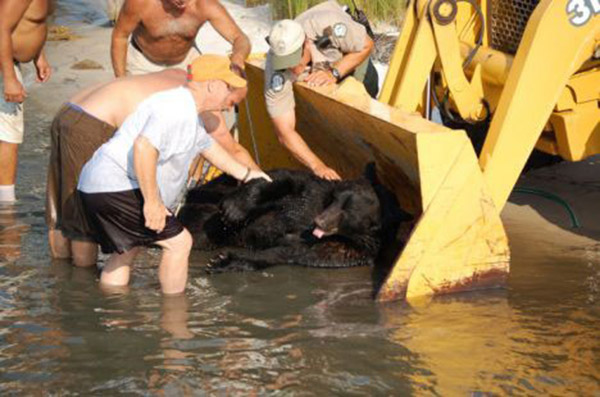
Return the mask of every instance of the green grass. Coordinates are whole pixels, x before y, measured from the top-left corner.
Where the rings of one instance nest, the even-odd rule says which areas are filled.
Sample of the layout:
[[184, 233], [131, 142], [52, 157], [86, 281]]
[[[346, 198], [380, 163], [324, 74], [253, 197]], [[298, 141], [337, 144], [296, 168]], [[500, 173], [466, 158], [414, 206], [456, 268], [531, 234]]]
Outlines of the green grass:
[[[365, 11], [369, 18], [373, 22], [386, 22], [399, 25], [403, 18], [406, 2], [402, 0], [355, 0], [357, 6]], [[322, 2], [324, 0], [259, 0], [259, 2], [264, 3], [268, 2], [271, 6], [273, 14], [273, 19], [293, 18], [307, 9]], [[341, 4], [346, 4], [353, 9], [352, 0], [337, 0]]]

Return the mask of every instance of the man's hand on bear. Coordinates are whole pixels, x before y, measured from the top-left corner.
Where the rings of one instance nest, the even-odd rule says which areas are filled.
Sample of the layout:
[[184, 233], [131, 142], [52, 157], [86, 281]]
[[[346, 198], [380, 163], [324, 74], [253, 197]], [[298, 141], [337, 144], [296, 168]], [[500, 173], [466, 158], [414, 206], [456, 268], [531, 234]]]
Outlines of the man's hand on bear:
[[268, 175], [261, 171], [251, 170], [247, 175], [253, 179], [245, 181], [246, 183], [238, 187], [237, 191], [233, 192], [221, 202], [220, 207], [224, 222], [228, 224], [238, 224], [246, 219], [250, 210], [256, 206], [261, 193], [266, 185], [271, 186], [272, 180]]
[[323, 179], [330, 180], [341, 180], [341, 178], [337, 172], [331, 168], [326, 166], [325, 164], [322, 164], [317, 166], [313, 169], [313, 173], [319, 177]]

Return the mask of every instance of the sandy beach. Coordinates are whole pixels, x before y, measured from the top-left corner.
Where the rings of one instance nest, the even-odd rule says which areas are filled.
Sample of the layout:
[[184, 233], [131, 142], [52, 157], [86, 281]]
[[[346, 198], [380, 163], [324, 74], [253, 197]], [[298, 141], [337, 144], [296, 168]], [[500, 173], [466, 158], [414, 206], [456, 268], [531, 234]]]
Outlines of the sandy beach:
[[[113, 76], [110, 58], [110, 44], [112, 28], [107, 26], [97, 26], [84, 23], [80, 23], [67, 26], [67, 34], [53, 34], [51, 29], [46, 47], [46, 53], [53, 70], [52, 79], [44, 85], [34, 83], [31, 65], [26, 65], [26, 80], [29, 93], [29, 101], [36, 101], [44, 112], [53, 113], [59, 108], [60, 104], [80, 89], [95, 83], [110, 80]], [[271, 22], [268, 6], [261, 6], [248, 9], [237, 3], [224, 1], [224, 5], [244, 32], [250, 37], [254, 52], [264, 52], [268, 48], [264, 38], [268, 33]], [[205, 24], [198, 34], [196, 41], [201, 51], [207, 53], [227, 54], [231, 47], [209, 24]], [[60, 39], [71, 36], [66, 40]]]

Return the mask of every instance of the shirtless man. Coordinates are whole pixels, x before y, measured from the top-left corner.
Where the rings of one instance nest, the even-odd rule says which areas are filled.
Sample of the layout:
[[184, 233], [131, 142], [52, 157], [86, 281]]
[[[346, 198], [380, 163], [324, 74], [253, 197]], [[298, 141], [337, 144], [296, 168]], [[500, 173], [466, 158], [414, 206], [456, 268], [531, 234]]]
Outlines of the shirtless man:
[[24, 124], [23, 120], [22, 103], [27, 95], [22, 83], [19, 64], [34, 60], [37, 82], [45, 82], [50, 78], [51, 70], [43, 51], [47, 32], [46, 19], [49, 12], [50, 4], [49, 0], [0, 0], [0, 65], [1, 69], [0, 88], [2, 95], [0, 99], [0, 202], [15, 202], [14, 186], [16, 181], [18, 146], [23, 140]]
[[[81, 203], [76, 193], [76, 189], [82, 167], [99, 147], [111, 138], [127, 118], [141, 102], [157, 92], [181, 86], [186, 83], [186, 72], [180, 69], [169, 69], [161, 72], [120, 78], [107, 83], [98, 84], [82, 91], [69, 100], [56, 115], [51, 128], [51, 152], [48, 173], [46, 212], [46, 221], [49, 228], [49, 244], [52, 257], [64, 259], [71, 258], [76, 266], [91, 266], [96, 263], [97, 249], [92, 232], [83, 212]], [[203, 118], [205, 128], [211, 135], [217, 125], [207, 113]], [[238, 89], [231, 99], [237, 104], [244, 96], [246, 90]]]
[[[112, 34], [111, 55], [114, 72], [116, 77], [154, 72], [170, 67], [185, 68], [199, 53], [195, 43], [196, 35], [205, 22], [209, 22], [222, 37], [232, 44], [231, 64], [234, 71], [243, 77], [244, 62], [251, 50], [250, 42], [218, 0], [125, 0]], [[254, 169], [259, 169], [247, 151], [232, 138], [222, 113], [216, 111], [214, 121], [217, 125], [212, 135], [236, 160]]]
[[[208, 21], [222, 37], [232, 44], [232, 53], [230, 57], [233, 66], [243, 70], [245, 58], [250, 54], [251, 46], [248, 37], [242, 32], [223, 6], [216, 0], [126, 0], [121, 10], [112, 35], [111, 52], [114, 72], [116, 77], [124, 76], [128, 70], [131, 74], [156, 71], [169, 67], [187, 67], [192, 58], [200, 54], [195, 46], [195, 38], [200, 28]], [[139, 54], [148, 61], [145, 65], [140, 65]], [[154, 66], [154, 70], [146, 70]], [[131, 41], [127, 40], [131, 34]]]

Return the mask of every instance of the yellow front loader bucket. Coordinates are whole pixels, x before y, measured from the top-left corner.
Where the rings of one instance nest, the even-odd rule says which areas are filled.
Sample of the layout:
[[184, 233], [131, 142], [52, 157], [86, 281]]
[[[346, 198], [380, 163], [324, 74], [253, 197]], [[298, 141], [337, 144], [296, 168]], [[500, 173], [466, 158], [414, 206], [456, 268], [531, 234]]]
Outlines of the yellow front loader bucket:
[[[464, 131], [450, 129], [426, 120], [418, 114], [410, 114], [371, 99], [361, 84], [348, 78], [340, 87], [311, 88], [301, 83], [295, 85], [297, 129], [316, 154], [346, 178], [354, 178], [362, 175], [365, 165], [371, 162], [376, 164], [378, 179], [396, 194], [402, 206], [419, 218], [404, 249], [395, 261], [394, 265], [378, 294], [378, 300], [415, 299], [421, 297], [457, 291], [464, 291], [504, 285], [509, 269], [509, 252], [507, 238], [499, 214], [489, 193], [471, 143]], [[255, 59], [247, 63], [249, 90], [245, 103], [241, 104], [239, 121], [240, 141], [255, 157], [265, 170], [279, 167], [296, 168], [301, 167], [278, 142], [265, 108], [263, 94], [264, 80], [262, 59]]]
[[[337, 87], [312, 89], [302, 84], [295, 84], [297, 129], [316, 154], [347, 178], [358, 177], [367, 163], [375, 162], [379, 179], [396, 194], [402, 206], [418, 218], [408, 241], [378, 292], [377, 298], [382, 301], [406, 298], [410, 301], [438, 294], [499, 286], [505, 283], [509, 269], [508, 241], [499, 215], [533, 147], [569, 160], [578, 160], [600, 152], [600, 10], [597, 1], [555, 0], [410, 0], [405, 19], [378, 102], [369, 98], [361, 84], [349, 79]], [[263, 61], [256, 59], [248, 63], [249, 94], [243, 106], [240, 120], [241, 142], [251, 150], [264, 168], [299, 166], [277, 141], [265, 109], [263, 94]], [[425, 120], [434, 102], [445, 117], [475, 123], [491, 118], [488, 134], [479, 159], [464, 130], [452, 130]]]

